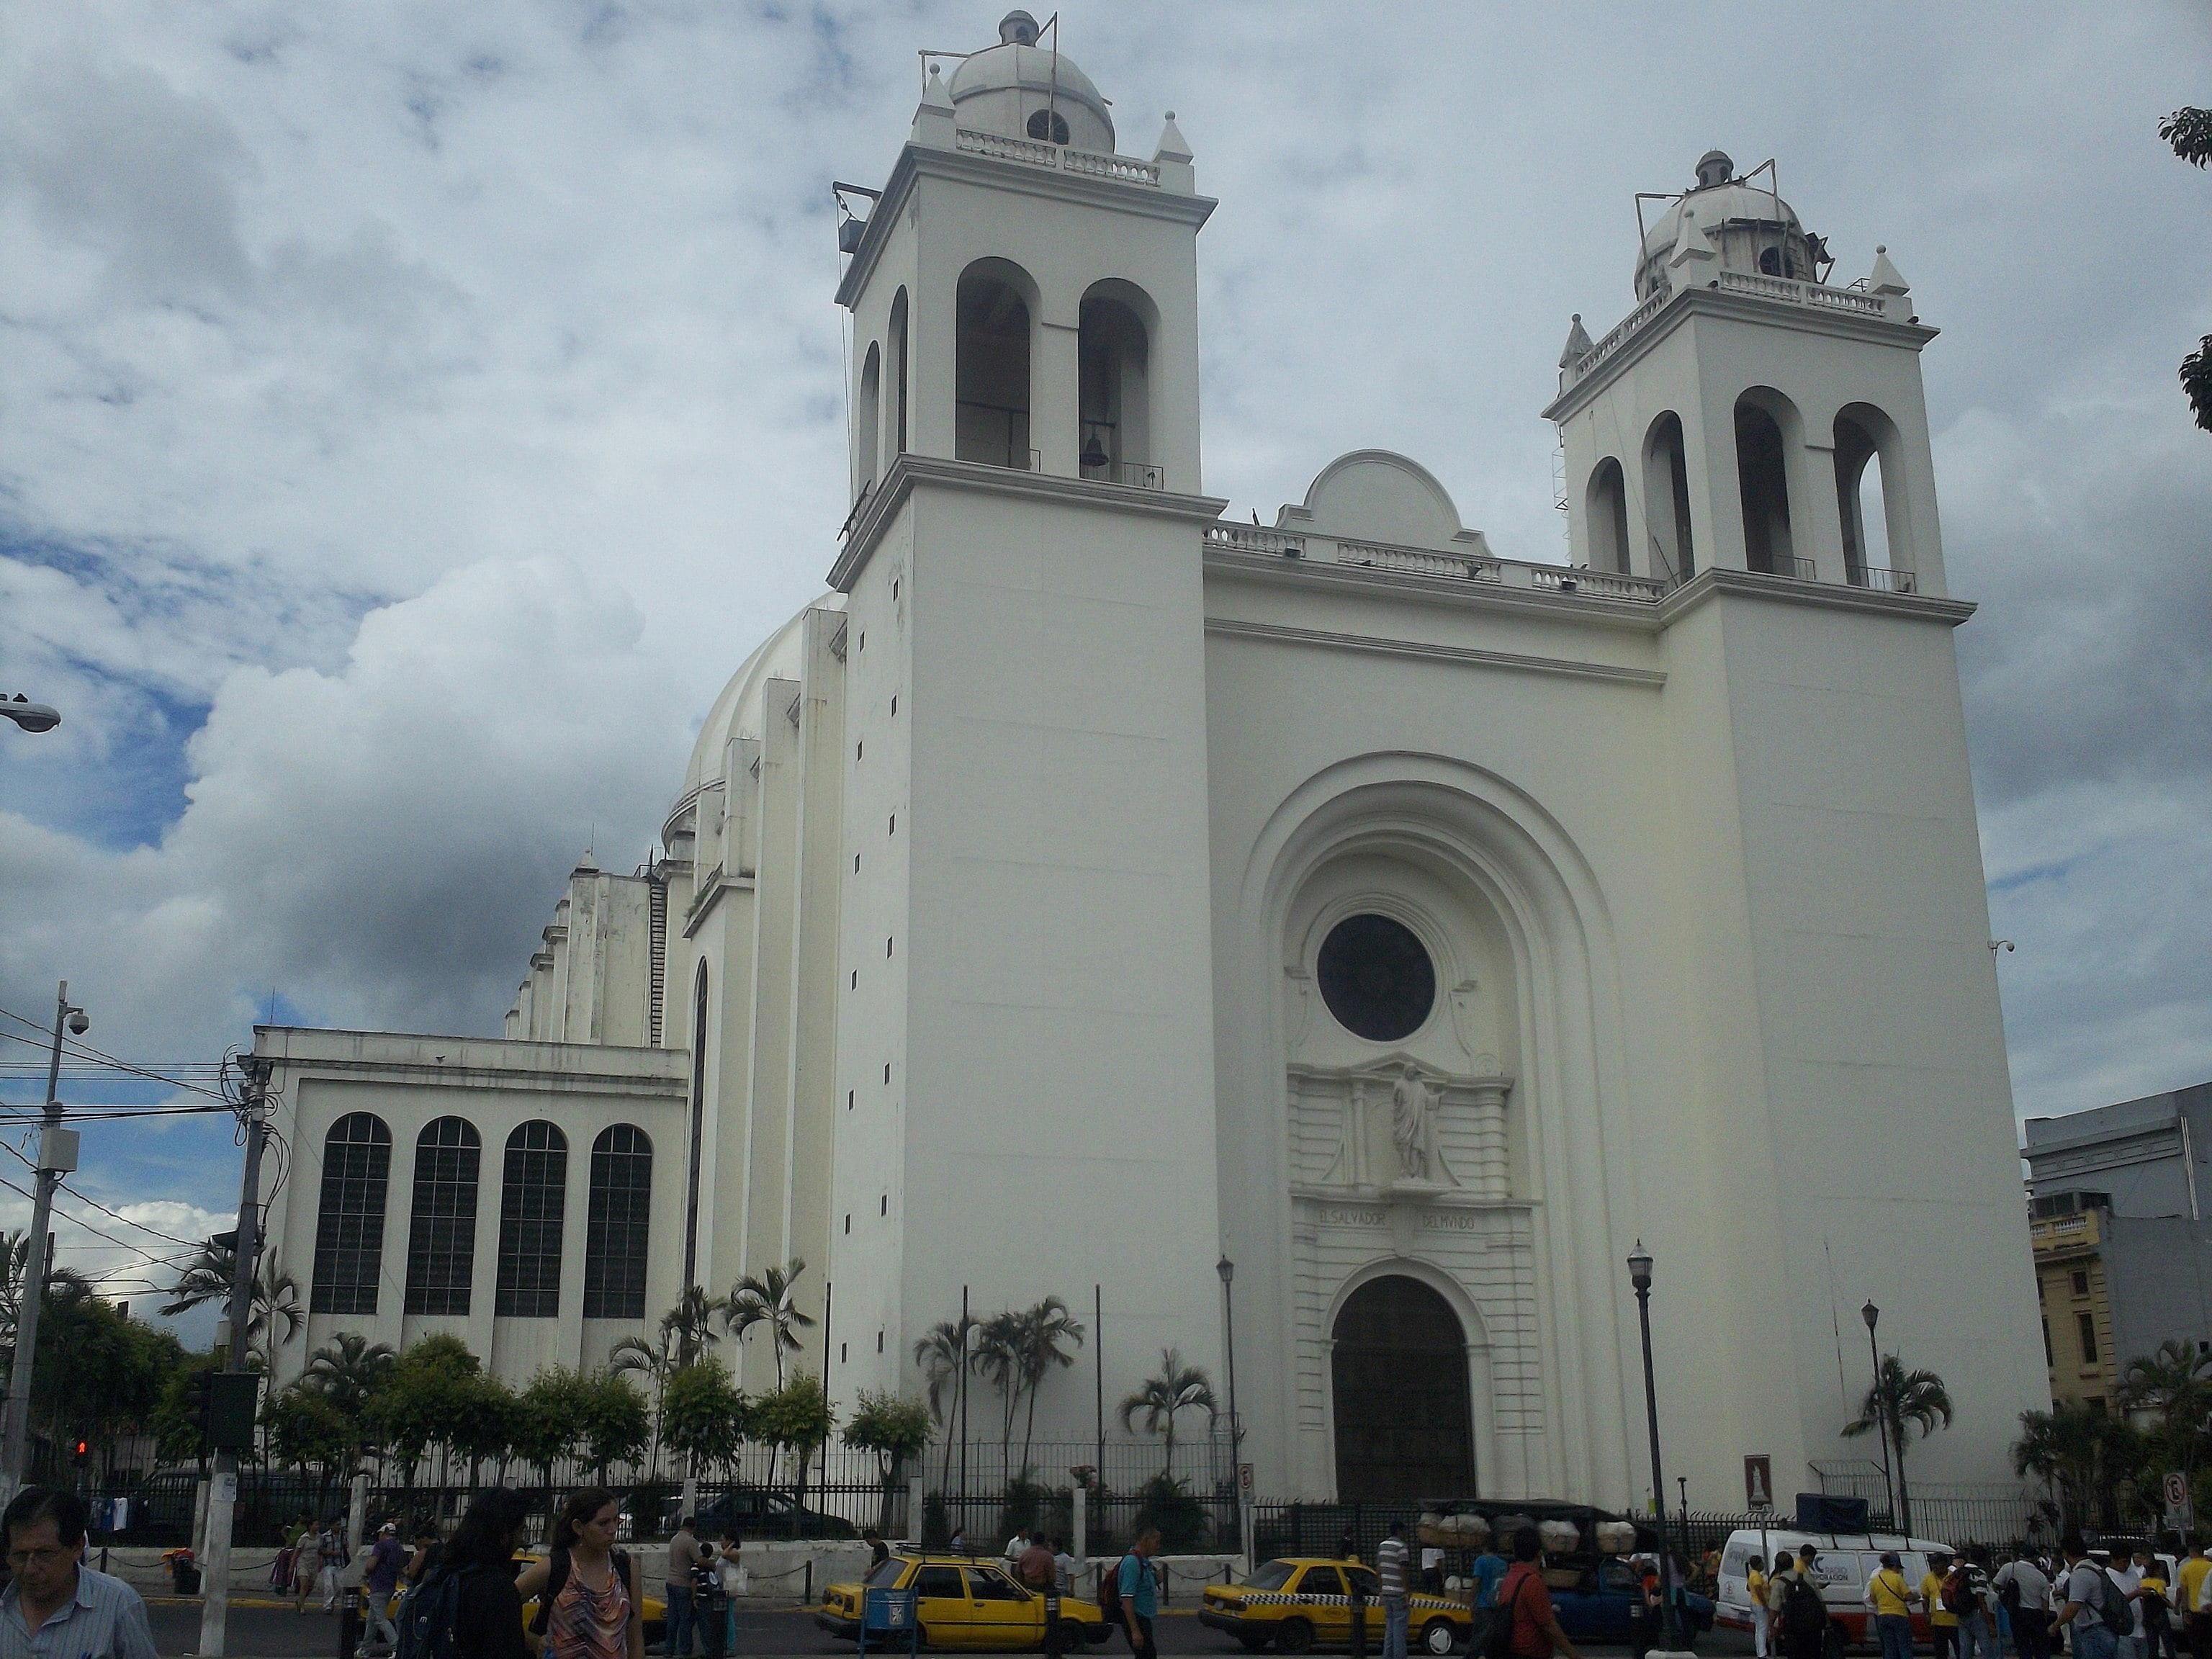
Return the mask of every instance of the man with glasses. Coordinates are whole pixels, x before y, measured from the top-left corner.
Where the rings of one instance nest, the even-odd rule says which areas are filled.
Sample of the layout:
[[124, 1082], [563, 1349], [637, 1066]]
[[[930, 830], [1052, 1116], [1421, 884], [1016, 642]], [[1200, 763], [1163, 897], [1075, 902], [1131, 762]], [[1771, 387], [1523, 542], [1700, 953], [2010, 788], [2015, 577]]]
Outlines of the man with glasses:
[[33, 1487], [21, 1491], [0, 1516], [12, 1581], [0, 1596], [0, 1659], [157, 1659], [143, 1601], [125, 1582], [82, 1565], [88, 1515], [82, 1501], [69, 1492]]

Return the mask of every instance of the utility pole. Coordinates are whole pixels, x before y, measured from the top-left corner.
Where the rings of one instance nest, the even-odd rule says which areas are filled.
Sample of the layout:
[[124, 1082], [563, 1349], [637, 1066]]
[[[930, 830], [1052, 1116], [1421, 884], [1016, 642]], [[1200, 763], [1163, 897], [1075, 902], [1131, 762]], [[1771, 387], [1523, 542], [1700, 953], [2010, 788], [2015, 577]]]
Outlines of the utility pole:
[[0, 1449], [0, 1461], [9, 1498], [29, 1481], [27, 1448], [29, 1411], [40, 1314], [51, 1264], [50, 1231], [53, 1194], [63, 1176], [77, 1168], [77, 1133], [63, 1127], [63, 1109], [57, 1094], [64, 1028], [81, 1036], [90, 1025], [84, 1011], [68, 1003], [66, 980], [58, 987], [50, 1052], [48, 1081], [34, 1185], [33, 1211], [25, 1255], [22, 1285], [19, 1288], [15, 1345], [11, 1363], [5, 1417], [4, 1449]]
[[[240, 1111], [246, 1130], [245, 1165], [237, 1219], [234, 1273], [228, 1315], [230, 1342], [226, 1370], [244, 1373], [247, 1367], [247, 1340], [260, 1241], [259, 1171], [266, 1136], [268, 1063], [258, 1056], [246, 1056], [240, 1062], [245, 1073], [245, 1097]], [[198, 1651], [200, 1659], [225, 1659], [228, 1578], [234, 1511], [238, 1492], [238, 1456], [234, 1449], [219, 1448], [215, 1454], [206, 1525], [203, 1613]]]

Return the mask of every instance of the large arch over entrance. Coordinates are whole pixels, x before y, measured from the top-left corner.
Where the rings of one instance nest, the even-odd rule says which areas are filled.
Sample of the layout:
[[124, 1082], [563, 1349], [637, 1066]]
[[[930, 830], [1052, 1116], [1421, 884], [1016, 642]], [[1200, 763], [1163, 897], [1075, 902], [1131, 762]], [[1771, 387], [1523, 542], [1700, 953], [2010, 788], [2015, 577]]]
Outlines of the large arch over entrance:
[[1362, 1285], [1346, 1299], [1334, 1326], [1332, 1386], [1339, 1502], [1395, 1503], [1472, 1494], [1476, 1489], [1467, 1336], [1459, 1319], [1441, 1292], [1413, 1278], [1392, 1273]]

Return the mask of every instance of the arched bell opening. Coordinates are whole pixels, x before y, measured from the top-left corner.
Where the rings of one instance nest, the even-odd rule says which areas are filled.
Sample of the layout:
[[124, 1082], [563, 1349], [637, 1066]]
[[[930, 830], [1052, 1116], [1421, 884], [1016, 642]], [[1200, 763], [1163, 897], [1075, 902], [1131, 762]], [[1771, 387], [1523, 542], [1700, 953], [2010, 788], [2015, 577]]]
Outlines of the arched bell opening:
[[906, 289], [901, 288], [895, 295], [890, 314], [888, 368], [891, 390], [891, 424], [887, 434], [886, 452], [891, 458], [907, 453], [908, 447], [908, 396], [909, 377], [908, 335], [908, 304]]
[[1080, 307], [1079, 343], [1079, 458], [1082, 477], [1105, 482], [1158, 488], [1159, 470], [1152, 464], [1149, 378], [1151, 331], [1146, 319], [1153, 310], [1148, 299], [1127, 283], [1097, 283], [1086, 294]]
[[1797, 558], [1788, 477], [1788, 426], [1794, 424], [1794, 410], [1779, 395], [1756, 389], [1736, 400], [1734, 419], [1747, 568], [1756, 572], [1812, 579], [1812, 562]]
[[955, 453], [957, 459], [1024, 471], [1038, 470], [1030, 437], [1032, 331], [1034, 286], [1018, 268], [1002, 259], [976, 261], [962, 276], [957, 289]]
[[1834, 423], [1834, 465], [1847, 580], [1852, 585], [1911, 592], [1914, 582], [1903, 487], [1900, 444], [1895, 426], [1882, 411], [1869, 404], [1851, 404], [1838, 414]]
[[1674, 583], [1688, 579], [1695, 571], [1685, 439], [1681, 421], [1670, 410], [1659, 416], [1648, 431], [1644, 449], [1645, 513], [1653, 575]]
[[1588, 486], [1585, 503], [1591, 568], [1624, 574], [1630, 574], [1627, 501], [1623, 473], [1619, 460], [1607, 456], [1594, 470]]
[[1404, 1503], [1474, 1494], [1476, 1478], [1467, 1333], [1443, 1293], [1412, 1276], [1391, 1273], [1363, 1284], [1346, 1298], [1334, 1323], [1331, 1359], [1338, 1501], [1341, 1502]]
[[854, 434], [857, 450], [855, 457], [855, 496], [875, 483], [878, 473], [881, 421], [881, 389], [882, 355], [879, 346], [872, 343], [867, 350], [861, 372]]

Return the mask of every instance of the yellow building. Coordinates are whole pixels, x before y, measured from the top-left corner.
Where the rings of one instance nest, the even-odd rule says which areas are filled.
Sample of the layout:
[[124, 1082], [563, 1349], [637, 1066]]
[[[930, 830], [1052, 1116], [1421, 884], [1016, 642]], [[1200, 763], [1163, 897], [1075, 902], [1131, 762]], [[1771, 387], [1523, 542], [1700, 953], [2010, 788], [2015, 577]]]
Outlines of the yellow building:
[[[2103, 1249], [2108, 1217], [2104, 1208], [2090, 1206], [2056, 1213], [2036, 1213], [2031, 1220], [2031, 1235], [2043, 1321], [2044, 1342], [2053, 1402], [2080, 1401], [2103, 1407], [2117, 1390], [2119, 1365]], [[2036, 1200], [2038, 1212], [2081, 1194]]]

